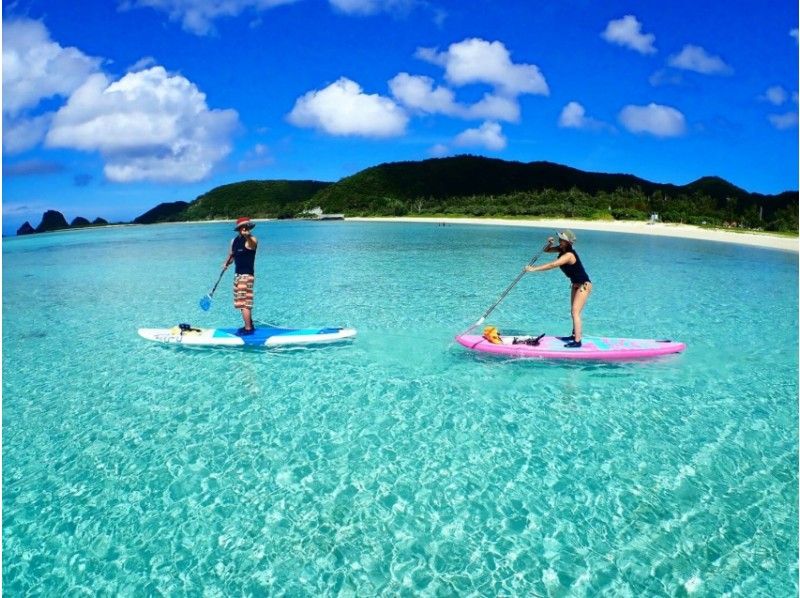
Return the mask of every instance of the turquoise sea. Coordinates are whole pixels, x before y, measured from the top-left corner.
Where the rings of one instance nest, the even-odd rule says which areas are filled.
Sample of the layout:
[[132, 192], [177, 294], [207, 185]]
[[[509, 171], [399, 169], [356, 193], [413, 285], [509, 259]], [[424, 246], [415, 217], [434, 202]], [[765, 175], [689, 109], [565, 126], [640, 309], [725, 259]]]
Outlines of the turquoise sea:
[[[239, 325], [227, 274], [208, 313], [197, 306], [218, 275], [232, 233], [230, 224], [152, 225], [44, 234], [3, 240], [2, 392], [3, 588], [7, 596], [796, 596], [798, 591], [798, 254], [710, 242], [578, 231], [578, 250], [596, 286], [584, 313], [585, 334], [678, 339], [689, 343], [685, 354], [645, 363], [589, 364], [506, 360], [472, 355], [452, 340], [490, 306], [553, 231], [491, 226], [331, 222], [259, 222], [255, 317], [286, 326], [349, 325], [360, 331], [354, 343], [292, 350], [191, 349], [157, 345], [137, 337], [137, 327]], [[569, 286], [560, 271], [527, 275], [488, 320], [502, 332], [569, 333]]]

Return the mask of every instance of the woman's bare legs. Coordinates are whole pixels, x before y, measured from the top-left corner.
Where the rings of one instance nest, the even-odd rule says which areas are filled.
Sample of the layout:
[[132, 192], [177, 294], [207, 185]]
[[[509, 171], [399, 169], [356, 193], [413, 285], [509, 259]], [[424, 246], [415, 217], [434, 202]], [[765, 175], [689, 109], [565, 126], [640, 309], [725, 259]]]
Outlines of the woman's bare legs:
[[581, 313], [590, 294], [592, 289], [592, 283], [588, 282], [581, 285], [573, 285], [571, 296], [571, 312], [573, 323], [573, 334], [575, 342], [581, 342], [582, 338], [582, 324]]
[[[570, 306], [572, 312], [573, 308], [578, 287], [575, 285], [571, 285]], [[573, 321], [573, 327], [571, 332], [572, 340], [576, 339], [575, 338], [575, 331], [574, 318]]]

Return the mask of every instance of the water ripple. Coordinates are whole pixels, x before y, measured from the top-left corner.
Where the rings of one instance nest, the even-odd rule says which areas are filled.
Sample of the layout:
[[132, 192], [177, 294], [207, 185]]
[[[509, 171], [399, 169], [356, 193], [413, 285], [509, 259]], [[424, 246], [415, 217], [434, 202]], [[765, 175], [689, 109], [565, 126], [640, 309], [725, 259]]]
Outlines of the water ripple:
[[[585, 596], [710, 595], [795, 595], [797, 591], [797, 352], [797, 296], [775, 296], [768, 313], [747, 280], [766, 288], [797, 287], [796, 259], [760, 250], [719, 248], [709, 266], [701, 244], [666, 239], [647, 246], [647, 254], [626, 264], [632, 276], [620, 278], [613, 237], [589, 234], [584, 257], [599, 283], [587, 311], [587, 324], [624, 335], [672, 336], [690, 343], [684, 355], [647, 364], [583, 364], [492, 359], [469, 354], [452, 342], [453, 334], [469, 325], [527, 258], [532, 231], [341, 224], [323, 230], [270, 223], [256, 303], [264, 319], [313, 325], [348, 324], [360, 329], [356, 342], [335, 347], [286, 351], [183, 350], [147, 344], [135, 335], [136, 326], [191, 321], [198, 325], [231, 324], [237, 316], [221, 294], [209, 313], [197, 313], [209, 268], [185, 258], [144, 227], [116, 231], [136, 245], [136, 261], [124, 242], [114, 258], [85, 273], [93, 241], [72, 236], [62, 244], [4, 246], [3, 397], [3, 583], [9, 595], [444, 595]], [[501, 329], [532, 327], [561, 332], [565, 327], [565, 288], [557, 274], [523, 281], [496, 313]], [[170, 240], [210, 258], [227, 240], [227, 227], [171, 228]], [[174, 288], [173, 270], [197, 282], [195, 295]], [[652, 301], [641, 301], [641, 284], [652, 290]], [[796, 325], [775, 329], [781, 319]]]

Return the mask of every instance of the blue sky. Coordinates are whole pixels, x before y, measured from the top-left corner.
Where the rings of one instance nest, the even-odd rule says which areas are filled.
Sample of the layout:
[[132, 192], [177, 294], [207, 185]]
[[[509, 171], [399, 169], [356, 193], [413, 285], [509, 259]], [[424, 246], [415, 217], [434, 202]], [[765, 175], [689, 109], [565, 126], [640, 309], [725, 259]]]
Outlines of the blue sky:
[[129, 220], [163, 201], [190, 200], [217, 185], [248, 179], [310, 179], [334, 181], [377, 163], [470, 153], [520, 161], [548, 160], [591, 171], [631, 173], [653, 181], [684, 184], [706, 175], [718, 175], [749, 191], [772, 193], [798, 188], [798, 8], [796, 2], [721, 1], [625, 2], [560, 1], [302, 0], [91, 0], [80, 5], [56, 0], [19, 0], [3, 4], [3, 233], [10, 234], [26, 219], [36, 227], [45, 208], [61, 210], [65, 216]]

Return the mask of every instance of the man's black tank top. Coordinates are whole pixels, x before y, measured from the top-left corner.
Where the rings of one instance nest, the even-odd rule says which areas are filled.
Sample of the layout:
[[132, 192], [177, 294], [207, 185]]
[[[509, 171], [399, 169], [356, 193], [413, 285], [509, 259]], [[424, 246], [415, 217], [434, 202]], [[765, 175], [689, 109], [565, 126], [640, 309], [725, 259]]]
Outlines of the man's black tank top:
[[572, 253], [576, 257], [576, 262], [573, 264], [561, 265], [560, 268], [570, 280], [574, 284], [583, 284], [587, 282], [591, 282], [587, 274], [577, 253], [572, 249], [568, 249], [564, 251], [559, 251], [559, 257], [568, 253]]
[[254, 275], [254, 263], [256, 250], [247, 248], [245, 238], [240, 235], [233, 240], [232, 246], [232, 250], [234, 257], [236, 274], [245, 274]]

